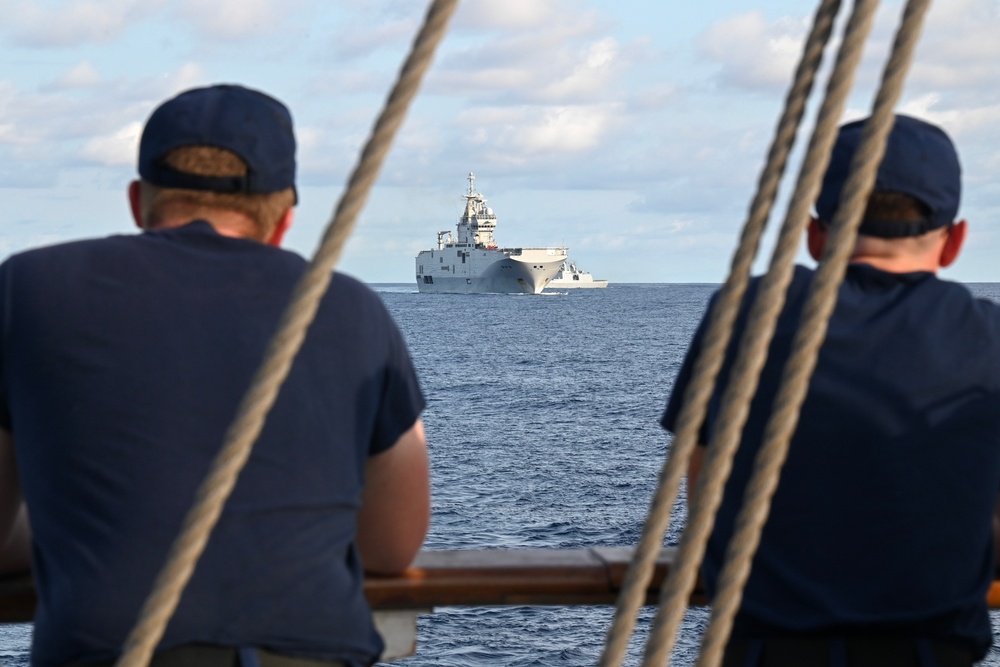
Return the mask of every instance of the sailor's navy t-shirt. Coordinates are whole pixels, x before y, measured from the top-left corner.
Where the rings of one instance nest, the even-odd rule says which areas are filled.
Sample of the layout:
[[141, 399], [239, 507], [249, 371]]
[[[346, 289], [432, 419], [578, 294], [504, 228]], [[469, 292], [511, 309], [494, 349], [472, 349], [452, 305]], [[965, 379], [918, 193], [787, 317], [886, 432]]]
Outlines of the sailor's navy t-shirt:
[[[65, 244], [14, 255], [0, 267], [0, 426], [11, 431], [34, 536], [34, 568], [39, 595], [32, 651], [33, 665], [115, 659], [132, 626], [246, 390], [305, 263], [300, 256], [255, 242], [221, 236], [206, 222], [197, 221], [179, 228]], [[382, 649], [363, 594], [362, 569], [353, 540], [366, 459], [390, 447], [415, 421], [425, 405], [402, 337], [377, 295], [353, 279], [336, 274], [280, 394], [167, 629], [160, 647], [190, 643], [262, 647], [287, 654], [343, 660], [352, 665], [370, 665]]]
[[[991, 521], [1000, 486], [1000, 307], [972, 296], [966, 288], [925, 273], [891, 274], [863, 264], [850, 265], [808, 391], [746, 589], [735, 632], [749, 635], [774, 633], [877, 633], [938, 639], [967, 645], [977, 657], [984, 655], [992, 640], [985, 595], [994, 573]], [[704, 561], [705, 584], [714, 589], [742, 499], [814, 272], [797, 267], [751, 410]], [[699, 329], [676, 383], [661, 425], [672, 431], [704, 332]], [[720, 409], [720, 396], [735, 358], [735, 342], [725, 361], [701, 439], [711, 443], [712, 424]], [[736, 326], [736, 337], [744, 328], [756, 281], [749, 291]]]

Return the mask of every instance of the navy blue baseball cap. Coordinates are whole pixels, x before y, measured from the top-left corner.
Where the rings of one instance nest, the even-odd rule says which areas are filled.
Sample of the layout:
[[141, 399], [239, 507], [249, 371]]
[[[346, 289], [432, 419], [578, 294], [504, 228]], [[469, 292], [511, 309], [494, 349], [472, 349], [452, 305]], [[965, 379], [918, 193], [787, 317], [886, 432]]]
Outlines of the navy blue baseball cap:
[[[272, 193], [295, 186], [295, 154], [296, 146], [290, 112], [284, 104], [264, 93], [237, 85], [219, 84], [186, 91], [160, 105], [148, 119], [142, 134], [139, 150], [138, 170], [142, 179], [158, 186], [228, 193]], [[246, 176], [205, 176], [179, 171], [166, 164], [164, 159], [170, 151], [185, 146], [210, 146], [228, 150], [240, 157], [247, 164]]]
[[[858, 233], [885, 238], [896, 238], [920, 235], [956, 221], [961, 193], [961, 169], [955, 147], [943, 130], [922, 120], [898, 114], [888, 138], [885, 154], [878, 170], [873, 192], [890, 191], [911, 196], [926, 205], [931, 213], [923, 220], [910, 222], [864, 219]], [[837, 209], [844, 185], [848, 177], [851, 161], [858, 147], [865, 119], [841, 126], [816, 204], [817, 217], [826, 222], [831, 222]]]

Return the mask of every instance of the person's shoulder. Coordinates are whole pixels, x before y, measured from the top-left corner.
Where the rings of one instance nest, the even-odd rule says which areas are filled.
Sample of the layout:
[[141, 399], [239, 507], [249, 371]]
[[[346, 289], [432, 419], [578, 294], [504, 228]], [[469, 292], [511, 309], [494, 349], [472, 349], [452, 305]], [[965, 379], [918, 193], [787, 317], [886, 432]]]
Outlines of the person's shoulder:
[[984, 327], [1000, 337], [1000, 304], [989, 298], [981, 296], [970, 285], [940, 278], [936, 276], [926, 282], [926, 286], [931, 288], [925, 294], [926, 304], [929, 311], [933, 305], [934, 310], [945, 313], [950, 321], [960, 323], [968, 327]]
[[348, 274], [339, 271], [335, 271], [332, 278], [329, 292], [341, 298], [355, 301], [382, 304], [381, 299], [374, 290], [361, 280]]
[[35, 267], [65, 266], [66, 262], [75, 258], [89, 257], [104, 252], [112, 252], [114, 248], [123, 247], [140, 235], [134, 234], [120, 234], [102, 237], [69, 240], [19, 251], [12, 254], [3, 261], [3, 266], [25, 270]]
[[[790, 281], [786, 289], [784, 297], [786, 305], [785, 311], [793, 310], [807, 295], [816, 270], [802, 265], [795, 264], [793, 270]], [[749, 281], [742, 303], [742, 312], [748, 311], [755, 299], [758, 291], [761, 287], [766, 276], [762, 275], [753, 276]], [[718, 299], [721, 290], [714, 292], [712, 298], [713, 302]]]
[[387, 309], [381, 297], [369, 286], [359, 279], [348, 274], [335, 271], [327, 291], [327, 297], [336, 308], [350, 312], [354, 315], [361, 316], [368, 316], [380, 320], [384, 318], [391, 319]]

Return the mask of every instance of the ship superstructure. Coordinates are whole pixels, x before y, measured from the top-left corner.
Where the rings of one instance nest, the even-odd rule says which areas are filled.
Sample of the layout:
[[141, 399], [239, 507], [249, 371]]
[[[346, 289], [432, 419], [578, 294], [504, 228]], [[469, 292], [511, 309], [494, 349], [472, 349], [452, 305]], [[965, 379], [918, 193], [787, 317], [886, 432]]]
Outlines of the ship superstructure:
[[499, 247], [494, 236], [498, 220], [492, 208], [486, 206], [486, 198], [475, 190], [475, 175], [470, 172], [468, 176], [469, 186], [465, 196], [465, 209], [459, 220], [454, 237], [451, 231], [438, 231], [436, 249], [421, 251], [416, 258], [416, 279], [419, 292], [440, 293], [519, 293], [538, 294], [560, 270], [567, 257], [566, 247], [522, 248]]
[[547, 288], [552, 289], [587, 288], [605, 288], [608, 284], [608, 280], [595, 280], [591, 273], [585, 271], [577, 267], [575, 263], [571, 261], [564, 262], [556, 276], [548, 283]]

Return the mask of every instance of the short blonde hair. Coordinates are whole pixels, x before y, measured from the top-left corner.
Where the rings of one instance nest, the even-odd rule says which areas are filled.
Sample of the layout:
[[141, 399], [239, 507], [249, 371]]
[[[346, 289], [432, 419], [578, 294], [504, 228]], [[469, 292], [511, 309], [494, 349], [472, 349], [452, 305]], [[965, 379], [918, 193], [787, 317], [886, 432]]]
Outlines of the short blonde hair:
[[[290, 188], [272, 193], [223, 193], [208, 191], [162, 187], [142, 180], [141, 185], [141, 214], [144, 227], [155, 228], [169, 215], [182, 215], [193, 219], [201, 217], [212, 209], [221, 209], [241, 213], [252, 221], [253, 229], [243, 230], [247, 235], [262, 241], [269, 239], [273, 233], [279, 220], [295, 202], [294, 190]], [[174, 149], [165, 156], [164, 161], [171, 167], [182, 172], [206, 176], [246, 176], [247, 166], [240, 157], [228, 150], [209, 146], [188, 146]]]

